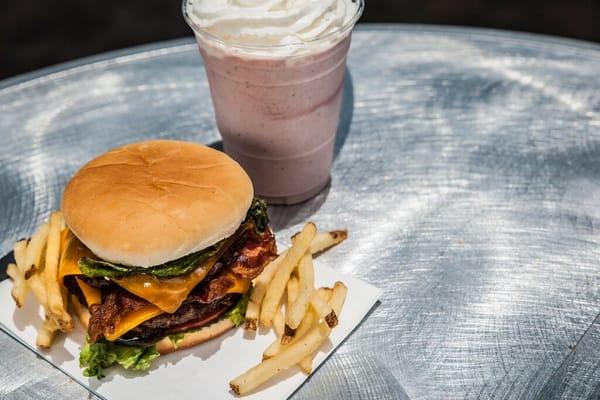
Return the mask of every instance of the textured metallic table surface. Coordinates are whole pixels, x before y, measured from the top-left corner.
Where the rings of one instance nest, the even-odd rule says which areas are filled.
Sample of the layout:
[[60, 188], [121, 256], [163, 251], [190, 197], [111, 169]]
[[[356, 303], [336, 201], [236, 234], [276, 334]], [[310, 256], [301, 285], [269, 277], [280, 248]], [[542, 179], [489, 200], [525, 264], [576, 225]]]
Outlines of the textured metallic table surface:
[[[384, 288], [382, 303], [310, 380], [296, 393], [295, 398], [397, 399], [512, 398], [600, 398], [600, 64], [600, 47], [591, 44], [536, 36], [489, 31], [411, 26], [363, 27], [354, 35], [331, 186], [318, 197], [300, 206], [272, 208], [272, 216], [282, 239], [309, 217], [325, 228], [347, 227], [352, 235], [346, 244], [321, 258], [322, 262]], [[150, 137], [179, 138], [207, 143], [219, 140], [200, 57], [190, 39], [102, 56], [0, 83], [0, 253], [8, 252], [15, 238], [28, 235], [57, 206], [63, 185], [83, 162], [113, 146]], [[0, 399], [54, 398], [75, 399], [89, 396], [86, 390], [7, 336], [0, 332]]]

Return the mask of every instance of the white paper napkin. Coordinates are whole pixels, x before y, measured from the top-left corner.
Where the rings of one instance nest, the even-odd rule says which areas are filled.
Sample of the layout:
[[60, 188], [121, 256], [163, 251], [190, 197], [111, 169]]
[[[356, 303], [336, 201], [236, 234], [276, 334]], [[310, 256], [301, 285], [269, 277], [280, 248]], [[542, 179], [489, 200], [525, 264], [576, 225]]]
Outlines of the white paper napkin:
[[[117, 367], [105, 371], [106, 377], [101, 380], [84, 377], [79, 366], [79, 351], [85, 335], [84, 327], [77, 323], [74, 331], [67, 336], [62, 335], [49, 351], [43, 351], [35, 347], [37, 329], [41, 324], [40, 314], [41, 310], [31, 293], [23, 309], [17, 310], [10, 295], [11, 281], [0, 282], [0, 323], [3, 329], [77, 381], [101, 397], [111, 400], [130, 400], [135, 398], [152, 399], [174, 398], [182, 400], [213, 399], [230, 399], [236, 397], [229, 388], [228, 382], [259, 362], [265, 349], [276, 338], [272, 332], [262, 332], [249, 339], [243, 329], [234, 329], [223, 335], [199, 346], [160, 357], [154, 361], [151, 369], [144, 373], [129, 372]], [[374, 305], [381, 294], [380, 290], [364, 282], [349, 276], [345, 276], [331, 269], [321, 265], [316, 260], [315, 277], [316, 287], [333, 285], [334, 281], [343, 281], [348, 288], [347, 298], [340, 317], [339, 325], [331, 332], [330, 343], [325, 344], [314, 360], [313, 371], [317, 368], [354, 329]], [[258, 391], [242, 398], [247, 399], [281, 399], [289, 397], [308, 377], [295, 367], [260, 387]]]

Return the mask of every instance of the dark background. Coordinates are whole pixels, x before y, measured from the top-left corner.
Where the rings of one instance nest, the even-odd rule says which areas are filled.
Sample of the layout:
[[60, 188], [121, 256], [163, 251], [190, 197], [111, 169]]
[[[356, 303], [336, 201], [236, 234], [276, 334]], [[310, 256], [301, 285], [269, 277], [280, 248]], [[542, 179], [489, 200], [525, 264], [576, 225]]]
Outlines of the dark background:
[[[56, 63], [109, 50], [145, 43], [192, 35], [182, 18], [179, 0], [47, 0], [27, 1], [3, 0], [0, 9], [0, 79]], [[394, 22], [462, 25], [526, 31], [576, 38], [600, 42], [600, 0], [520, 0], [366, 0], [366, 10], [361, 22]]]

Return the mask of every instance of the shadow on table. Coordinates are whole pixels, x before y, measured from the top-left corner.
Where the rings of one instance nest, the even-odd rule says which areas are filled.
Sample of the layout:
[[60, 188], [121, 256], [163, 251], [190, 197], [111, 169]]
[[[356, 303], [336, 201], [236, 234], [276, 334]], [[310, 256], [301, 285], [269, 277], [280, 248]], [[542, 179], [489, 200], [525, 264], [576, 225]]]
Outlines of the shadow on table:
[[336, 135], [334, 151], [334, 163], [337, 158], [346, 141], [347, 137], [349, 133], [353, 117], [354, 105], [354, 98], [353, 81], [352, 76], [347, 66], [345, 72], [344, 88], [341, 108], [340, 121]]
[[303, 223], [310, 219], [311, 216], [315, 214], [325, 202], [329, 193], [331, 186], [331, 182], [328, 182], [327, 186], [318, 194], [312, 198], [299, 204], [291, 205], [269, 205], [269, 216], [271, 221], [271, 225], [274, 230], [278, 231], [294, 225]]

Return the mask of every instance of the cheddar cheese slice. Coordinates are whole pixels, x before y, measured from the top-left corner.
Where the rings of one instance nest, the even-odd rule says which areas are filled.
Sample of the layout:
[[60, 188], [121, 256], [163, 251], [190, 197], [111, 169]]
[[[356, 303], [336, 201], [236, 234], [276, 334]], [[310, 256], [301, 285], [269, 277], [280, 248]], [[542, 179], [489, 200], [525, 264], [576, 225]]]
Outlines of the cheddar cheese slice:
[[[139, 309], [128, 313], [122, 316], [111, 334], [105, 336], [107, 340], [114, 341], [135, 327], [148, 320], [165, 312], [172, 313], [178, 309], [194, 287], [203, 280], [220, 256], [220, 251], [191, 273], [183, 276], [164, 279], [160, 279], [150, 275], [136, 275], [112, 280], [126, 290], [148, 301], [150, 304]], [[82, 275], [77, 262], [83, 257], [94, 257], [93, 253], [71, 233], [68, 229], [63, 238], [60, 264], [59, 269], [59, 279], [61, 283], [66, 275]], [[76, 280], [89, 306], [101, 303], [101, 294], [99, 289], [90, 286], [82, 280], [77, 278]], [[244, 294], [250, 289], [251, 281], [230, 272], [228, 276], [234, 283], [232, 287], [228, 289], [227, 293], [235, 293]]]

